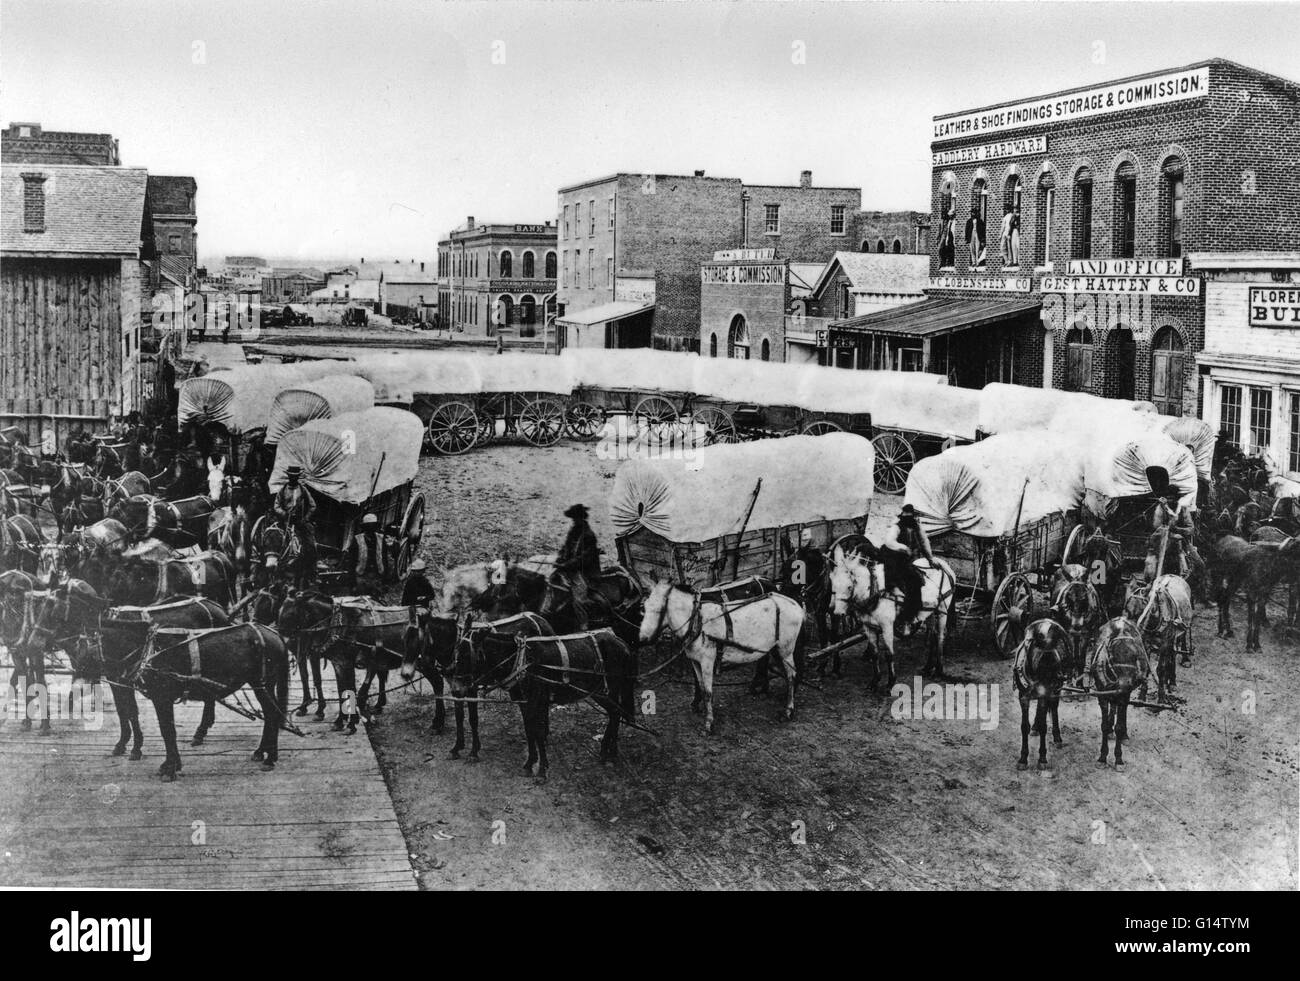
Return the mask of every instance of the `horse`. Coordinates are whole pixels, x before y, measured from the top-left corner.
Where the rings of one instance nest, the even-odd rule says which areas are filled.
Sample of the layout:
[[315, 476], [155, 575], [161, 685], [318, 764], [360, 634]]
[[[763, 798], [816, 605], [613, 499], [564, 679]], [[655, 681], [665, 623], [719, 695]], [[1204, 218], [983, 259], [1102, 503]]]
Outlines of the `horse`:
[[1108, 746], [1110, 735], [1114, 734], [1114, 758], [1116, 771], [1124, 770], [1122, 743], [1128, 738], [1127, 713], [1133, 690], [1145, 688], [1150, 672], [1150, 662], [1135, 619], [1141, 614], [1141, 600], [1135, 595], [1128, 599], [1120, 616], [1110, 621], [1104, 626], [1096, 649], [1088, 664], [1088, 674], [1093, 694], [1097, 697], [1101, 715], [1101, 747], [1097, 765], [1102, 768], [1108, 764]]
[[[28, 671], [35, 682], [28, 687], [26, 695], [27, 710], [21, 726], [24, 730], [30, 730], [32, 717], [31, 702], [48, 698], [44, 666], [46, 652], [56, 649], [73, 650], [73, 642], [86, 632], [86, 622], [98, 615], [102, 602], [92, 586], [83, 580], [71, 579], [57, 587], [28, 589], [23, 595], [23, 617], [19, 640], [12, 646], [16, 673], [20, 663], [25, 676]], [[40, 734], [46, 737], [52, 733], [48, 704], [42, 705], [38, 713], [41, 719]], [[16, 690], [16, 679], [11, 677], [10, 688]]]
[[45, 539], [39, 527], [31, 517], [21, 514], [6, 516], [0, 513], [0, 571], [11, 569], [20, 569], [26, 572], [35, 573], [38, 567], [40, 547], [45, 543]]
[[[1294, 627], [1300, 614], [1300, 563], [1297, 564], [1288, 582], [1288, 597], [1287, 624]], [[1249, 541], [1253, 544], [1266, 544], [1279, 545], [1294, 536], [1285, 532], [1280, 525], [1265, 524], [1257, 528]], [[1262, 622], [1267, 623], [1266, 615]]]
[[1086, 579], [1068, 578], [1078, 569], [1086, 577], [1088, 569], [1081, 567], [1063, 566], [1054, 581], [1050, 597], [1051, 616], [1069, 635], [1072, 657], [1069, 668], [1077, 675], [1082, 674], [1084, 653], [1090, 645], [1094, 631], [1107, 619], [1104, 605], [1097, 590]]
[[175, 500], [155, 500], [151, 503], [146, 529], [148, 535], [159, 538], [178, 548], [184, 548], [207, 542], [210, 518], [216, 509], [213, 500], [204, 494]]
[[124, 555], [108, 590], [109, 598], [117, 604], [148, 605], [176, 595], [197, 595], [213, 599], [227, 607], [236, 601], [236, 574], [230, 560], [221, 552], [203, 552], [193, 556], [165, 559], [159, 562], [128, 554]]
[[551, 623], [557, 633], [577, 632], [586, 628], [594, 629], [606, 627], [614, 630], [625, 643], [632, 645], [637, 643], [641, 617], [637, 609], [641, 600], [641, 590], [636, 581], [628, 572], [619, 566], [602, 570], [600, 578], [588, 586], [588, 625], [579, 624], [573, 610], [572, 589], [561, 572], [556, 569], [545, 581], [545, 589], [540, 607], [536, 610]]
[[[120, 738], [109, 754], [114, 757], [124, 755], [128, 741], [134, 742], [128, 759], [136, 762], [142, 758], [143, 735], [139, 722], [136, 693], [129, 680], [147, 643], [150, 629], [155, 626], [203, 629], [229, 625], [230, 621], [225, 611], [213, 601], [200, 598], [188, 597], [153, 606], [108, 608], [99, 614], [95, 625], [97, 637], [93, 644], [76, 644], [69, 652], [75, 678], [91, 685], [104, 681], [112, 687], [114, 704], [120, 723]], [[203, 714], [191, 741], [192, 746], [201, 746], [215, 721], [215, 701], [210, 697], [203, 697]], [[82, 626], [88, 631], [92, 625], [87, 623]]]
[[107, 510], [107, 517], [118, 522], [126, 528], [129, 540], [134, 541], [151, 536], [151, 529], [156, 519], [154, 513], [154, 504], [162, 499], [152, 494], [138, 494], [127, 497], [116, 497]]
[[692, 664], [696, 682], [692, 710], [705, 713], [705, 735], [714, 735], [713, 682], [716, 668], [729, 664], [752, 664], [774, 653], [780, 659], [787, 681], [786, 720], [793, 719], [797, 681], [796, 658], [804, 621], [804, 612], [797, 602], [781, 594], [769, 593], [736, 603], [704, 601], [699, 593], [666, 580], [656, 581], [645, 601], [638, 641], [651, 642], [666, 628]]
[[555, 557], [551, 555], [536, 555], [516, 563], [506, 554], [493, 562], [474, 563], [440, 570], [443, 583], [440, 610], [447, 613], [473, 610], [489, 618], [513, 615], [523, 611], [538, 612], [543, 602], [549, 572], [553, 570]]
[[1093, 585], [1107, 610], [1113, 609], [1116, 589], [1121, 580], [1122, 554], [1119, 542], [1109, 538], [1100, 524], [1081, 542], [1082, 564], [1087, 572], [1086, 580]]
[[252, 519], [247, 507], [248, 491], [240, 477], [231, 475], [223, 479], [220, 499], [227, 503], [209, 515], [206, 539], [207, 548], [223, 552], [231, 560], [245, 589], [251, 578], [252, 558]]
[[61, 460], [41, 460], [37, 469], [37, 478], [41, 485], [43, 494], [48, 498], [50, 510], [55, 520], [58, 534], [62, 535], [66, 529], [65, 522], [71, 515], [65, 519], [65, 514], [74, 504], [78, 504], [83, 493], [82, 488], [83, 481], [87, 479], [85, 473], [85, 466]]
[[[334, 597], [329, 610], [323, 652], [333, 666], [339, 690], [340, 712], [334, 723], [335, 730], [341, 730], [345, 723], [345, 710], [351, 702], [353, 710], [347, 714], [346, 722], [349, 734], [353, 734], [362, 715], [367, 717], [366, 704], [371, 683], [378, 677], [379, 689], [373, 714], [381, 714], [386, 704], [386, 684], [389, 670], [399, 667], [406, 651], [411, 608], [382, 606], [369, 597]], [[325, 601], [331, 598], [319, 593], [307, 594], [305, 608], [292, 607], [308, 626], [318, 625]], [[360, 690], [356, 688], [356, 668], [359, 664], [366, 669], [366, 674]], [[281, 611], [281, 620], [285, 615], [286, 602]]]
[[[823, 555], [819, 571], [810, 575], [805, 562], [798, 557], [798, 552], [790, 548], [783, 535], [782, 541], [785, 554], [776, 582], [776, 590], [798, 602], [805, 611], [806, 622], [815, 627], [818, 646], [825, 646], [834, 638], [829, 563]], [[840, 676], [840, 658], [837, 650], [833, 656], [832, 675]], [[818, 674], [825, 674], [828, 664], [823, 660], [818, 663]]]
[[1043, 618], [1031, 622], [1014, 654], [1012, 675], [1022, 711], [1021, 735], [1022, 744], [1017, 770], [1028, 769], [1028, 741], [1031, 730], [1029, 719], [1029, 704], [1036, 700], [1036, 712], [1032, 731], [1039, 735], [1038, 770], [1047, 770], [1046, 732], [1049, 715], [1054, 745], [1059, 748], [1063, 743], [1060, 733], [1058, 714], [1061, 690], [1075, 660], [1076, 649], [1065, 627], [1052, 618]]
[[261, 740], [252, 757], [265, 770], [272, 770], [278, 760], [278, 731], [286, 716], [289, 680], [289, 659], [286, 647], [276, 632], [262, 624], [237, 624], [205, 630], [167, 627], [151, 627], [141, 662], [128, 681], [141, 690], [154, 705], [167, 753], [159, 771], [164, 781], [174, 781], [182, 765], [177, 747], [173, 704], [185, 698], [222, 699], [248, 684], [260, 705], [263, 721]]
[[1300, 538], [1289, 538], [1279, 544], [1253, 544], [1231, 535], [1223, 535], [1215, 542], [1213, 553], [1213, 576], [1216, 582], [1219, 608], [1218, 637], [1233, 638], [1229, 609], [1232, 596], [1240, 589], [1245, 593], [1247, 617], [1246, 652], [1261, 650], [1259, 635], [1266, 602], [1276, 584], [1300, 571]]
[[1141, 604], [1141, 610], [1134, 620], [1148, 652], [1156, 650], [1156, 674], [1158, 685], [1158, 700], [1163, 704], [1167, 699], [1167, 694], [1176, 687], [1176, 668], [1179, 660], [1185, 666], [1190, 664], [1194, 646], [1192, 638], [1192, 599], [1190, 587], [1183, 578], [1166, 573], [1148, 584], [1136, 580], [1130, 583], [1126, 609], [1131, 603], [1134, 610]]
[[[303, 689], [303, 701], [294, 711], [295, 716], [305, 716], [312, 701], [308, 681], [309, 664], [315, 689], [317, 708], [314, 718], [318, 721], [324, 720], [325, 710], [321, 671], [321, 663], [324, 656], [323, 644], [329, 636], [334, 604], [333, 598], [319, 591], [288, 591], [280, 603], [275, 616], [275, 628], [292, 647]], [[339, 687], [340, 713], [335, 722], [335, 729], [342, 729], [343, 709], [343, 689]]]
[[[514, 637], [516, 672], [523, 672], [519, 684], [528, 752], [524, 772], [529, 775], [537, 765], [536, 783], [545, 784], [549, 766], [547, 754], [550, 706], [570, 704], [589, 698], [606, 712], [607, 722], [600, 749], [601, 762], [611, 762], [617, 759], [620, 721], [635, 725], [634, 691], [637, 674], [637, 653], [607, 628], [575, 634], [531, 637], [518, 632]], [[471, 643], [463, 636], [458, 648]], [[470, 618], [467, 614], [465, 628], [469, 627]]]
[[313, 569], [307, 568], [308, 561], [298, 535], [291, 527], [286, 527], [272, 519], [270, 515], [264, 515], [253, 524], [249, 538], [252, 549], [252, 566], [278, 570], [277, 574], [291, 578], [296, 588], [303, 589], [309, 586]]
[[[860, 626], [874, 633], [877, 651], [870, 688], [875, 691], [883, 667], [887, 670], [888, 688], [895, 684], [894, 655], [894, 629], [896, 616], [903, 599], [899, 589], [884, 586], [884, 565], [859, 550], [846, 550], [846, 546], [837, 542], [832, 549], [831, 586], [835, 614], [851, 614]], [[954, 599], [955, 577], [950, 567], [939, 558], [931, 566], [922, 558], [913, 562], [923, 577], [922, 604], [918, 619], [922, 624], [932, 620], [928, 633], [927, 658], [922, 673], [943, 677], [942, 658], [948, 620]]]
[[[26, 618], [26, 594], [39, 589], [36, 579], [30, 572], [14, 569], [0, 571], [0, 637], [8, 651], [12, 667], [8, 688], [12, 694], [9, 702], [18, 705], [18, 684], [21, 678], [24, 682], [24, 695], [26, 695], [26, 681], [28, 670], [23, 643]], [[31, 729], [30, 715], [25, 714], [22, 723], [23, 729]], [[0, 711], [0, 724], [3, 724], [4, 713]]]
[[[478, 727], [478, 699], [481, 694], [510, 680], [516, 661], [515, 636], [552, 636], [554, 632], [549, 622], [539, 614], [527, 612], [485, 623], [474, 623], [472, 614], [467, 614], [463, 627], [456, 616], [435, 614], [425, 609], [413, 609], [414, 619], [407, 633], [407, 645], [400, 676], [409, 683], [417, 670], [432, 681], [438, 698], [433, 723], [433, 731], [440, 734], [445, 723], [443, 684], [445, 677], [453, 695], [457, 737], [449, 758], [458, 759], [465, 746], [465, 708], [467, 703], [472, 744], [468, 759], [477, 760], [481, 746]], [[524, 714], [527, 702], [517, 684], [506, 686]], [[524, 720], [526, 733], [529, 720], [525, 714]]]

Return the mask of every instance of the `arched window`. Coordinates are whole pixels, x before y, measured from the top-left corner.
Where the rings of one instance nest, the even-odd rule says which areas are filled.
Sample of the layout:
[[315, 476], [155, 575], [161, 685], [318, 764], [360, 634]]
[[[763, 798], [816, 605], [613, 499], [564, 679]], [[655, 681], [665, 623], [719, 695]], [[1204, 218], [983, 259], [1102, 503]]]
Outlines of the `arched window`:
[[988, 193], [986, 181], [982, 178], [973, 181], [971, 193], [971, 213], [965, 228], [965, 238], [969, 251], [969, 268], [973, 270], [985, 268], [987, 261], [987, 225]]
[[869, 253], [871, 250], [870, 242], [864, 239], [861, 244], [860, 252], [865, 253]]
[[502, 295], [499, 300], [500, 310], [500, 324], [504, 326], [509, 326], [516, 322], [515, 312], [512, 297], [508, 295]]
[[1179, 259], [1184, 253], [1183, 225], [1185, 194], [1184, 164], [1179, 157], [1171, 157], [1162, 168], [1162, 200], [1161, 204], [1162, 224], [1162, 240], [1160, 244], [1166, 256]]
[[877, 253], [882, 254], [886, 252], [886, 246], [883, 238], [878, 240], [876, 250]]
[[1074, 182], [1072, 227], [1072, 244], [1071, 255], [1077, 259], [1091, 259], [1092, 246], [1093, 190], [1093, 178], [1091, 170], [1083, 166], [1077, 173]]
[[716, 333], [710, 333], [709, 350], [709, 356], [715, 359], [718, 355], [718, 339]]
[[840, 284], [840, 317], [848, 317], [852, 315], [850, 284], [846, 282]]
[[501, 252], [499, 267], [499, 275], [503, 278], [511, 278], [513, 274], [512, 269], [513, 260], [512, 253], [508, 250]]
[[522, 256], [522, 277], [528, 279], [534, 278], [535, 272], [535, 261], [533, 252], [529, 251], [525, 251]]
[[1106, 341], [1107, 355], [1103, 363], [1109, 366], [1104, 395], [1120, 399], [1133, 400], [1136, 396], [1136, 343], [1132, 331], [1125, 326], [1117, 325], [1107, 332]]
[[1075, 327], [1067, 333], [1066, 391], [1091, 392], [1093, 385], [1092, 377], [1093, 337], [1090, 329]]
[[903, 250], [901, 240], [895, 237], [892, 244], [892, 254], [901, 254]]
[[1137, 169], [1131, 161], [1124, 161], [1116, 170], [1114, 181], [1113, 201], [1114, 213], [1114, 253], [1117, 258], [1133, 258], [1135, 254], [1137, 188]]
[[743, 315], [737, 314], [732, 320], [729, 331], [729, 347], [728, 356], [737, 359], [750, 359], [750, 338], [747, 323]]
[[1183, 388], [1185, 380], [1186, 359], [1184, 342], [1177, 330], [1170, 326], [1164, 326], [1157, 331], [1154, 337], [1152, 347], [1151, 386], [1151, 400], [1162, 415], [1181, 415], [1183, 410]]
[[545, 262], [545, 279], [555, 279], [557, 275], [557, 266], [556, 253], [552, 251], [546, 253]]
[[760, 351], [760, 356], [762, 361], [770, 361], [770, 343], [768, 338], [764, 337], [761, 342]]
[[1037, 189], [1034, 244], [1034, 264], [1043, 267], [1052, 261], [1052, 236], [1056, 209], [1055, 188], [1055, 177], [1050, 170], [1040, 176]]

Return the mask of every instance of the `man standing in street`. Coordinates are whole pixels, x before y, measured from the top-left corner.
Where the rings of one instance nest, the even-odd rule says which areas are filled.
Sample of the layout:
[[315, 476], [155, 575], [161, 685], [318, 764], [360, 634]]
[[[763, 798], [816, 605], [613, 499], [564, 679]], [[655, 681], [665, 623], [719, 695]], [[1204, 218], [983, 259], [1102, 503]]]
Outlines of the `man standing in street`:
[[403, 586], [400, 605], [409, 607], [414, 606], [427, 607], [437, 594], [426, 575], [427, 564], [422, 560], [417, 559], [409, 565], [407, 578]]
[[572, 524], [558, 557], [556, 568], [562, 575], [571, 591], [571, 599], [575, 621], [579, 630], [586, 630], [589, 622], [589, 593], [591, 585], [599, 579], [601, 570], [597, 538], [587, 522], [588, 510], [584, 505], [575, 504], [564, 512], [564, 516], [572, 519]]
[[386, 573], [383, 536], [380, 532], [378, 517], [372, 513], [367, 513], [361, 519], [359, 529], [353, 536], [346, 550], [346, 565], [349, 587], [359, 594], [380, 598]]

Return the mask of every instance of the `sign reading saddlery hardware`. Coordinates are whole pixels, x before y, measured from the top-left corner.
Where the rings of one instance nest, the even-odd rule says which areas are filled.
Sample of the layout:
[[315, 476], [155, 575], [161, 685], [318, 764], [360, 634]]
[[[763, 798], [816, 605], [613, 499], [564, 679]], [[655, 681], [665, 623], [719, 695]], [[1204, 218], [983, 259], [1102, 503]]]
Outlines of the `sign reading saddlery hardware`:
[[939, 167], [1047, 153], [1047, 136], [1035, 136], [1014, 139], [951, 150], [940, 151], [932, 154], [933, 167]]
[[1300, 287], [1251, 287], [1249, 294], [1249, 318], [1248, 322], [1251, 327], [1300, 328]]
[[934, 118], [933, 140], [944, 141], [1031, 126], [1086, 118], [1099, 115], [1205, 97], [1209, 94], [1210, 82], [1208, 66], [1095, 87], [1043, 98], [1011, 103], [976, 111]]

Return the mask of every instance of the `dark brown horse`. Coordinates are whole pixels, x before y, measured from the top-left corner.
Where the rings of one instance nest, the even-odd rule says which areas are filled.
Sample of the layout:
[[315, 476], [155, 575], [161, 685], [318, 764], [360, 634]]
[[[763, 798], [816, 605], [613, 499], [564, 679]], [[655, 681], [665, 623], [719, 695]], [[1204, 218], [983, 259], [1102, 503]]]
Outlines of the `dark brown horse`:
[[[280, 578], [276, 577], [270, 585], [262, 588], [257, 595], [270, 592], [283, 594], [275, 614], [275, 627], [289, 645], [294, 654], [303, 691], [303, 700], [293, 713], [297, 716], [305, 716], [312, 701], [308, 678], [309, 667], [314, 684], [317, 709], [314, 717], [318, 721], [323, 720], [325, 713], [321, 667], [333, 612], [333, 598], [321, 592], [289, 590]], [[340, 713], [334, 728], [341, 728], [343, 714], [342, 693], [340, 688]]]
[[1109, 737], [1114, 734], [1114, 757], [1116, 770], [1124, 769], [1122, 743], [1128, 738], [1127, 713], [1133, 691], [1145, 688], [1151, 672], [1149, 659], [1136, 622], [1144, 604], [1138, 596], [1129, 599], [1121, 616], [1110, 621], [1103, 627], [1096, 650], [1088, 665], [1092, 690], [1098, 701], [1101, 713], [1102, 740], [1097, 766], [1108, 765]]
[[[29, 704], [27, 684], [28, 670], [26, 661], [23, 634], [26, 617], [25, 596], [38, 588], [35, 576], [30, 572], [14, 569], [0, 572], [0, 640], [8, 651], [12, 669], [8, 684], [10, 695], [10, 704], [18, 705], [18, 683], [23, 682], [25, 704]], [[23, 729], [31, 729], [30, 715], [24, 713], [22, 724]], [[0, 710], [0, 724], [3, 724], [5, 713]]]
[[1229, 610], [1232, 598], [1239, 589], [1245, 594], [1247, 614], [1246, 652], [1261, 650], [1259, 636], [1266, 603], [1275, 585], [1294, 576], [1300, 568], [1300, 538], [1290, 538], [1279, 544], [1252, 544], [1234, 535], [1224, 535], [1215, 542], [1210, 569], [1215, 582], [1219, 608], [1218, 635], [1227, 638], [1234, 637]]
[[[432, 681], [438, 698], [433, 725], [433, 732], [441, 733], [444, 724], [443, 679], [448, 679], [454, 701], [457, 737], [449, 756], [456, 760], [465, 747], [465, 710], [467, 703], [472, 742], [469, 760], [477, 760], [481, 746], [478, 725], [478, 699], [482, 693], [506, 681], [515, 662], [511, 638], [518, 636], [548, 636], [554, 633], [547, 620], [538, 614], [526, 612], [487, 623], [473, 623], [472, 614], [467, 615], [464, 628], [454, 616], [432, 614], [426, 609], [412, 608], [415, 614], [413, 629], [408, 630], [406, 651], [401, 667], [401, 678], [410, 682], [417, 670]], [[485, 637], [496, 637], [500, 660], [487, 660], [484, 651]], [[518, 700], [522, 712], [524, 705], [521, 694]], [[461, 645], [462, 632], [469, 642]]]
[[1053, 619], [1043, 618], [1029, 623], [1023, 640], [1015, 651], [1012, 673], [1022, 712], [1022, 746], [1017, 769], [1028, 769], [1029, 736], [1032, 730], [1029, 720], [1030, 701], [1036, 701], [1036, 711], [1032, 731], [1039, 735], [1038, 770], [1048, 769], [1046, 743], [1047, 721], [1050, 716], [1054, 746], [1062, 746], [1058, 715], [1061, 688], [1074, 670], [1071, 665], [1075, 658], [1072, 641], [1066, 629]]
[[173, 596], [184, 595], [205, 596], [228, 608], [237, 598], [237, 575], [229, 559], [221, 552], [204, 552], [190, 557], [165, 559], [157, 562], [145, 558], [127, 556], [122, 559], [109, 587], [109, 597], [115, 604], [149, 605]]

